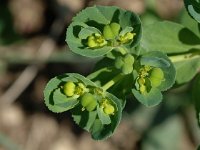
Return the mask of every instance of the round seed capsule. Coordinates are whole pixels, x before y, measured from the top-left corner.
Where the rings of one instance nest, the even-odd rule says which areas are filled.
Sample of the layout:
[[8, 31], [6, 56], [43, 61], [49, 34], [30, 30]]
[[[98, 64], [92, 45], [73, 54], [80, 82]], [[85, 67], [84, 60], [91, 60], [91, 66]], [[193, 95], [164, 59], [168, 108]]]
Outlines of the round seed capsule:
[[93, 111], [96, 107], [97, 106], [97, 102], [94, 96], [90, 93], [87, 93], [83, 95], [81, 99], [81, 104], [85, 109], [89, 111]]
[[153, 77], [150, 77], [151, 85], [153, 87], [157, 87], [161, 84], [162, 80], [162, 79], [157, 78]]
[[124, 64], [123, 59], [122, 57], [117, 57], [115, 61], [115, 67], [118, 69], [120, 69], [123, 65]]
[[164, 74], [162, 70], [163, 69], [157, 68], [153, 68], [150, 75], [150, 78], [149, 78], [151, 82], [152, 87], [158, 87], [161, 83], [164, 78]]
[[164, 78], [164, 74], [162, 70], [163, 69], [157, 68], [153, 68], [151, 72], [151, 76], [153, 76], [157, 78], [163, 79]]
[[139, 78], [138, 81], [139, 85], [144, 85], [145, 83], [145, 79], [143, 78]]
[[74, 95], [76, 85], [71, 81], [69, 81], [65, 83], [63, 87], [63, 92], [64, 90], [65, 95], [70, 97]]
[[124, 64], [122, 68], [122, 73], [125, 74], [130, 74], [133, 70], [133, 65], [131, 64]]
[[111, 29], [115, 37], [116, 36], [119, 34], [120, 28], [121, 28], [119, 24], [114, 22], [115, 23], [111, 23], [110, 26]]
[[110, 25], [105, 25], [103, 31], [103, 35], [105, 39], [114, 39], [115, 37], [115, 36], [112, 31], [110, 27]]
[[124, 58], [125, 65], [126, 64], [131, 64], [131, 66], [134, 62], [134, 58], [131, 54], [127, 54]]
[[89, 110], [89, 112], [94, 110], [95, 109], [97, 105], [97, 101], [95, 101], [97, 100], [93, 101], [85, 107], [88, 112]]
[[112, 104], [107, 104], [104, 108], [103, 110], [105, 114], [109, 115], [114, 114], [115, 109], [114, 106], [110, 105]]

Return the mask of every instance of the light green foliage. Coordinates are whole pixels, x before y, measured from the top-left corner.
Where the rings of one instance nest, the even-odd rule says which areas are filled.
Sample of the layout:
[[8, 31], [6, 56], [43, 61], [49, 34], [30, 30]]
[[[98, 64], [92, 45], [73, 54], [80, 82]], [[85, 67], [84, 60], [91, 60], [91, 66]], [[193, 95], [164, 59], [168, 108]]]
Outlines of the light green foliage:
[[108, 40], [111, 39], [115, 39], [117, 35], [118, 37], [120, 29], [121, 28], [119, 24], [114, 22], [110, 24], [104, 26], [103, 30], [103, 34], [106, 40], [107, 38]]
[[[120, 100], [111, 94], [104, 91], [99, 87], [95, 83], [81, 75], [73, 73], [67, 73], [69, 74], [64, 74], [56, 77], [50, 80], [47, 85], [44, 91], [45, 103], [50, 110], [57, 113], [59, 112], [63, 112], [68, 110], [72, 110], [72, 115], [76, 123], [83, 128], [91, 133], [94, 139], [104, 139], [112, 135], [115, 129], [120, 122], [122, 110]], [[103, 108], [99, 108], [99, 106], [102, 102], [102, 99], [109, 99], [110, 104], [115, 108], [115, 112], [112, 112], [112, 107], [109, 113], [112, 113], [113, 118], [108, 117], [110, 114], [106, 114], [103, 110]], [[102, 124], [98, 125], [97, 124], [98, 117], [100, 120]], [[104, 134], [105, 130], [112, 131]], [[86, 116], [89, 119], [85, 119]]]
[[[200, 55], [199, 51], [200, 47], [200, 41], [199, 37], [187, 28], [179, 24], [167, 21], [159, 22], [145, 26], [142, 34], [142, 26], [139, 18], [135, 13], [121, 9], [117, 7], [103, 6], [95, 6], [86, 8], [76, 15], [73, 19], [67, 30], [67, 34], [66, 41], [70, 49], [74, 52], [83, 56], [90, 57], [103, 57], [95, 66], [94, 72], [86, 77], [75, 73], [70, 73], [55, 77], [49, 81], [44, 91], [44, 95], [45, 103], [49, 109], [54, 112], [62, 112], [70, 110], [74, 121], [82, 128], [90, 132], [93, 139], [98, 140], [106, 139], [112, 135], [120, 122], [122, 114], [122, 110], [126, 103], [126, 97], [132, 94], [139, 102], [148, 107], [156, 106], [163, 100], [162, 92], [167, 90], [172, 87], [175, 82], [180, 83], [189, 82], [197, 73], [200, 66]], [[197, 78], [193, 95], [193, 98], [198, 105], [197, 99], [199, 91], [199, 78]], [[184, 0], [190, 1], [193, 8], [200, 8], [193, 5], [194, 0]], [[197, 106], [197, 116], [199, 122], [199, 109]], [[192, 10], [188, 4], [189, 14]], [[198, 21], [195, 14], [193, 17]]]
[[192, 49], [198, 48], [199, 50], [200, 46], [200, 41], [199, 37], [187, 28], [182, 25], [175, 23], [167, 21], [162, 21], [164, 22], [157, 22], [153, 24], [145, 26], [144, 25], [143, 32], [143, 37], [141, 40], [142, 53], [145, 53], [149, 51], [161, 51], [165, 53], [170, 54], [180, 53], [187, 52]]
[[112, 32], [115, 37], [118, 36], [121, 28], [119, 24], [114, 22], [110, 24], [110, 29], [111, 27]]
[[[67, 33], [66, 41], [70, 49], [74, 52], [81, 55], [89, 57], [97, 57], [105, 55], [117, 48], [120, 48], [125, 42], [127, 47], [130, 49], [134, 49], [137, 45], [141, 37], [141, 23], [137, 15], [132, 12], [121, 9], [117, 7], [99, 6], [95, 6], [93, 7], [89, 7], [83, 10], [74, 17], [72, 22], [68, 28]], [[122, 36], [123, 40], [121, 42], [118, 38], [122, 31], [124, 33]], [[124, 30], [128, 27], [131, 28], [131, 31]], [[114, 17], [116, 19], [111, 21]], [[93, 24], [89, 21], [92, 20]], [[125, 16], [128, 19], [124, 19]], [[133, 39], [134, 36], [134, 41]]]
[[176, 72], [173, 64], [172, 63], [164, 53], [158, 52], [153, 51], [145, 54], [140, 58], [142, 66], [139, 66], [139, 69], [137, 74], [135, 78], [135, 88], [132, 89], [132, 92], [137, 99], [142, 103], [147, 106], [152, 106], [156, 105], [161, 102], [162, 98], [162, 96], [161, 91], [165, 91], [173, 85], [175, 81], [175, 76]]
[[103, 30], [103, 34], [106, 39], [114, 39], [115, 37], [114, 33], [113, 33], [111, 28], [110, 25], [105, 25]]

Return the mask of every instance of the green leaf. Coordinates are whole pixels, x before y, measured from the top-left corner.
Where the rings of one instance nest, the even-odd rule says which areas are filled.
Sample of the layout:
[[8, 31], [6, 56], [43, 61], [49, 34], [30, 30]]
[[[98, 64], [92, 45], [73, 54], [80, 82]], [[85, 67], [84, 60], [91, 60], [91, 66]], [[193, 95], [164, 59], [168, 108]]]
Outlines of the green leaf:
[[93, 27], [85, 27], [87, 28], [82, 28], [80, 32], [79, 33], [78, 37], [81, 39], [85, 39], [89, 36], [95, 33], [101, 34], [101, 32], [97, 29]]
[[75, 73], [68, 73], [67, 74], [69, 77], [73, 77], [79, 80], [85, 84], [86, 85], [97, 87], [96, 84], [89, 79], [79, 74]]
[[170, 63], [166, 60], [162, 58], [156, 57], [154, 57], [142, 56], [140, 60], [141, 65], [143, 65], [147, 64], [151, 66], [157, 67], [161, 68], [159, 67], [169, 67], [170, 65]]
[[111, 122], [110, 124], [102, 125], [102, 128], [101, 126], [100, 130], [94, 132], [93, 130], [96, 128], [92, 128], [91, 130], [92, 136], [93, 139], [97, 140], [101, 140], [105, 139], [109, 137], [113, 134], [121, 119], [122, 113], [122, 109], [121, 104], [119, 99], [113, 95], [109, 93], [106, 93], [106, 97], [113, 102], [111, 103], [115, 105], [115, 109], [116, 109], [114, 113], [115, 114], [110, 116]]
[[[86, 35], [80, 35], [80, 33], [83, 29], [81, 28], [83, 28], [82, 24], [84, 23], [74, 22], [72, 23], [71, 23], [67, 30], [66, 41], [70, 49], [75, 53], [79, 54], [83, 56], [92, 57], [97, 57], [105, 55], [107, 53], [113, 49], [111, 46], [106, 46], [94, 49], [89, 48], [88, 46], [83, 43], [82, 39], [78, 38], [80, 37], [84, 37], [82, 38], [84, 39]], [[85, 25], [86, 28], [89, 28], [87, 27], [89, 26]]]
[[198, 26], [198, 22], [197, 22], [189, 16], [186, 10], [184, 11], [182, 11], [180, 18], [180, 24], [181, 24], [189, 29], [200, 38], [200, 28]]
[[175, 67], [177, 72], [176, 78], [176, 82], [179, 84], [185, 83], [189, 81], [194, 78], [194, 76], [198, 73], [200, 66], [200, 57], [193, 57], [195, 58], [184, 59], [181, 61], [174, 62]]
[[192, 93], [192, 97], [196, 110], [196, 115], [199, 126], [200, 128], [200, 98], [199, 100], [200, 96], [200, 91], [199, 93], [200, 89], [200, 75], [199, 73], [193, 83]]
[[97, 110], [98, 116], [102, 124], [110, 124], [111, 123], [111, 119], [110, 119], [109, 115], [105, 114], [103, 110], [103, 108], [101, 108], [98, 106], [97, 105]]
[[192, 49], [197, 48], [195, 49], [200, 49], [200, 40], [198, 36], [197, 36], [187, 28], [179, 24], [171, 22], [165, 21], [161, 22], [157, 22], [153, 24], [145, 26], [143, 32], [143, 37], [141, 41], [141, 46], [142, 50], [141, 51], [142, 54], [151, 51], [161, 51], [169, 54], [186, 52]]
[[132, 89], [132, 92], [138, 101], [145, 105], [145, 106], [150, 107], [157, 105], [162, 101], [162, 95], [159, 89], [155, 88], [152, 88], [149, 93], [143, 94], [141, 94], [138, 90], [134, 89]]
[[56, 90], [58, 88], [61, 82], [56, 76], [55, 78], [51, 79], [46, 86], [44, 90], [44, 97], [45, 103], [49, 110], [53, 111], [54, 112], [58, 112], [56, 113], [66, 111], [68, 108], [67, 109], [63, 107], [60, 107], [54, 104], [54, 98], [53, 100], [54, 90]]
[[198, 22], [200, 23], [200, 2], [197, 0], [184, 0], [185, 6], [190, 16]]
[[142, 62], [146, 65], [148, 65], [161, 68], [164, 73], [164, 76], [165, 80], [161, 82], [161, 85], [156, 88], [160, 89], [161, 91], [165, 91], [170, 88], [174, 84], [176, 77], [176, 70], [173, 63], [171, 61], [166, 54], [165, 54], [161, 52], [152, 51], [152, 52], [147, 53], [142, 56], [142, 57], [151, 59], [151, 62], [150, 60], [145, 62], [146, 63]]
[[95, 110], [96, 111], [87, 112], [89, 111], [84, 110], [83, 112], [82, 107], [81, 105], [80, 105], [72, 110], [72, 115], [74, 119], [75, 122], [81, 127], [86, 130], [90, 132], [93, 139], [98, 140], [102, 140], [107, 138], [111, 136], [118, 125], [121, 119], [122, 111], [121, 104], [118, 98], [117, 98], [113, 95], [109, 93], [105, 93], [105, 97], [109, 99], [112, 103], [114, 105], [115, 109], [114, 115], [111, 115], [109, 120], [105, 115], [103, 116], [102, 116], [103, 114]]
[[75, 98], [71, 97], [72, 98], [67, 98], [67, 96], [62, 93], [60, 89], [56, 89], [53, 93], [53, 96], [54, 104], [57, 106], [65, 108], [65, 112], [66, 111], [72, 108], [77, 104], [78, 104], [79, 101]]
[[96, 119], [93, 124], [91, 131], [92, 135], [94, 135], [100, 131], [101, 129], [102, 131], [103, 125], [100, 119]]
[[[134, 33], [136, 33], [136, 35], [132, 41], [125, 45], [126, 47], [134, 50], [134, 47], [139, 43], [141, 36], [141, 24], [140, 20], [138, 16], [132, 12], [123, 10], [117, 7], [112, 6], [95, 6], [93, 7], [89, 7], [83, 10], [79, 13], [73, 18], [73, 21], [67, 29], [66, 40], [70, 49], [74, 52], [81, 55], [89, 57], [97, 57], [102, 56], [108, 53], [117, 47], [120, 47], [120, 45], [113, 46], [107, 45], [101, 46], [103, 47], [92, 48], [88, 47], [86, 43], [85, 39], [90, 33], [97, 32], [93, 30], [95, 28], [101, 32], [102, 34], [104, 26], [113, 22], [119, 23], [122, 28], [122, 30], [128, 27], [132, 28]], [[86, 30], [89, 29], [91, 30]]]
[[[137, 100], [146, 106], [151, 107], [149, 106], [154, 106], [158, 104], [162, 101], [162, 95], [161, 91], [165, 91], [170, 88], [174, 84], [176, 75], [176, 71], [174, 66], [173, 64], [167, 56], [167, 55], [162, 52], [156, 51], [152, 51], [150, 52], [145, 54], [140, 57], [139, 58], [140, 65], [144, 66], [142, 65], [153, 67], [159, 67], [162, 71], [164, 75], [164, 79], [161, 82], [161, 84], [155, 87], [153, 87], [149, 78], [149, 74], [146, 78], [145, 81], [145, 85], [143, 85], [144, 88], [146, 88], [145, 92], [143, 92], [142, 85], [140, 88], [140, 86], [137, 80], [138, 80], [139, 75], [137, 71], [135, 70], [133, 73], [134, 78], [135, 86], [132, 86], [133, 89], [132, 90], [133, 95], [135, 96]], [[137, 68], [137, 66], [134, 67]], [[140, 71], [140, 66], [139, 69]]]
[[50, 110], [57, 113], [66, 111], [76, 106], [78, 102], [76, 97], [66, 97], [61, 91], [61, 90], [63, 83], [68, 82], [66, 81], [80, 82], [87, 86], [91, 86], [96, 87], [96, 84], [91, 81], [83, 76], [75, 73], [67, 73], [69, 74], [65, 74], [57, 76], [51, 79], [47, 84], [44, 90], [44, 97], [45, 103], [49, 110]]
[[77, 106], [79, 107], [75, 107], [71, 112], [72, 112], [72, 116], [76, 124], [80, 125], [79, 126], [87, 131], [91, 131], [90, 130], [93, 125], [94, 121], [95, 121], [97, 116], [97, 112], [95, 111], [91, 111], [91, 112], [84, 110], [86, 111], [82, 111], [82, 106], [80, 105]]

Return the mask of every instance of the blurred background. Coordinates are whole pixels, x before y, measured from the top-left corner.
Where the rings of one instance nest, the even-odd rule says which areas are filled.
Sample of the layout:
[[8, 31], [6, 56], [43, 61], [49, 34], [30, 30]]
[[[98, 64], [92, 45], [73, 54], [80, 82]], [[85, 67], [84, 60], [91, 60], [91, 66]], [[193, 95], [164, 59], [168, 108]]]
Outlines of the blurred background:
[[193, 105], [191, 99], [191, 86], [192, 82], [173, 89], [165, 93], [163, 102], [158, 106], [151, 108], [146, 108], [133, 99], [129, 100], [124, 112], [122, 121], [113, 136], [107, 140], [103, 141], [94, 141], [86, 131], [84, 131], [76, 125], [68, 112], [59, 114], [55, 114], [49, 111], [44, 104], [43, 94], [43, 90], [48, 80], [57, 75], [68, 72], [75, 72], [84, 75], [88, 75], [91, 71], [97, 60], [82, 57], [72, 53], [65, 42], [65, 35], [67, 26], [69, 25], [73, 16], [79, 11], [88, 6], [98, 5], [117, 6], [135, 12], [140, 15], [143, 25], [147, 25], [156, 21], [169, 20], [180, 23], [195, 31], [196, 27], [194, 21], [189, 17], [184, 8], [183, 0], [0, 0], [0, 150], [103, 150], [194, 150], [200, 142], [200, 131], [198, 128]]

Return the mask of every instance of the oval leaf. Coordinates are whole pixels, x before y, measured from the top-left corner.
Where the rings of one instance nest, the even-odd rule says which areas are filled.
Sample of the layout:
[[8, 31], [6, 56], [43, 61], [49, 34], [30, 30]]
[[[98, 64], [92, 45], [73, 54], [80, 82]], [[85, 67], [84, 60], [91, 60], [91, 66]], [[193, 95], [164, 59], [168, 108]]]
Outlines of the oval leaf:
[[[88, 40], [87, 42], [86, 36], [87, 38], [89, 34], [97, 33], [95, 32], [100, 31], [100, 35], [102, 35], [104, 26], [109, 24], [113, 22], [119, 23], [122, 29], [120, 30], [130, 27], [136, 35], [134, 37], [132, 41], [124, 45], [128, 48], [131, 49], [135, 47], [139, 42], [141, 37], [141, 24], [140, 20], [138, 16], [132, 12], [123, 10], [117, 7], [111, 6], [113, 7], [103, 6], [95, 6], [93, 7], [89, 7], [83, 10], [79, 13], [73, 18], [73, 21], [67, 29], [66, 40], [70, 49], [74, 52], [81, 55], [89, 57], [97, 57], [102, 56], [108, 53], [112, 50], [117, 47], [120, 47], [121, 45], [106, 44], [102, 46], [98, 47], [94, 47], [92, 48], [87, 45]], [[109, 43], [109, 41], [106, 42]]]
[[72, 111], [72, 115], [74, 119], [75, 122], [81, 127], [86, 130], [90, 132], [93, 139], [98, 140], [106, 139], [107, 138], [111, 136], [118, 125], [121, 119], [122, 111], [121, 104], [118, 98], [117, 98], [113, 95], [109, 93], [105, 93], [105, 97], [106, 97], [113, 102], [111, 103], [115, 105], [115, 111], [114, 115], [109, 116], [109, 119], [101, 114], [97, 111], [92, 111], [90, 112], [86, 111], [82, 111], [82, 106], [75, 107]]
[[141, 41], [141, 49], [142, 47], [141, 53], [143, 54], [149, 51], [161, 51], [169, 54], [186, 52], [194, 48], [200, 48], [200, 40], [198, 36], [197, 36], [191, 31], [183, 26], [179, 24], [167, 21], [162, 21], [164, 22], [157, 22], [153, 24], [145, 26], [143, 30], [143, 37]]
[[171, 87], [173, 87], [171, 86], [175, 83], [176, 75], [176, 70], [173, 64], [166, 54], [165, 54], [161, 52], [152, 51], [152, 52], [147, 53], [142, 56], [144, 57], [141, 57], [141, 59], [145, 58], [152, 59], [144, 62], [146, 63], [142, 62], [144, 66], [145, 65], [148, 65], [161, 68], [162, 69], [164, 73], [164, 77], [165, 79], [161, 84], [161, 85], [156, 88], [160, 89], [158, 90], [165, 91]]
[[132, 92], [138, 101], [145, 105], [145, 106], [150, 107], [157, 105], [162, 101], [162, 95], [159, 89], [155, 88], [152, 88], [150, 92], [145, 94], [141, 94], [138, 90], [134, 89], [132, 89]]
[[186, 58], [180, 61], [175, 61], [174, 64], [177, 72], [176, 81], [178, 84], [182, 84], [187, 82], [191, 80], [198, 72], [200, 67], [200, 58], [198, 55], [197, 57]]
[[62, 84], [65, 82], [70, 81], [77, 82], [81, 82], [85, 85], [87, 86], [91, 86], [96, 87], [96, 84], [95, 84], [91, 81], [83, 76], [75, 73], [67, 73], [69, 74], [64, 74], [53, 78], [48, 82], [44, 90], [44, 98], [46, 106], [53, 112], [60, 113], [58, 112], [63, 112], [73, 108], [74, 107], [78, 104], [77, 98], [72, 97], [68, 97], [61, 92]]

